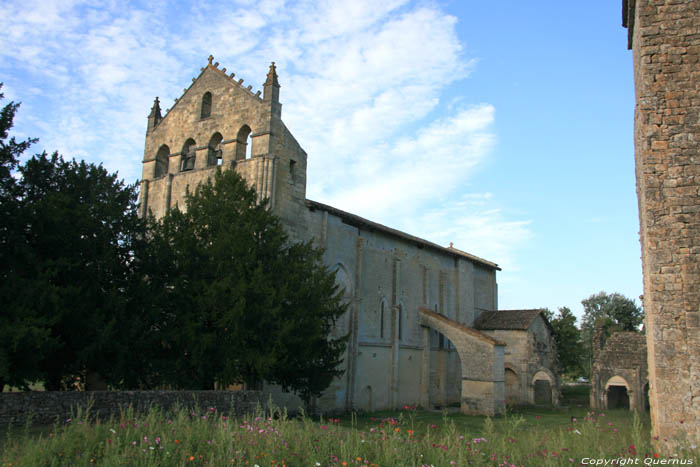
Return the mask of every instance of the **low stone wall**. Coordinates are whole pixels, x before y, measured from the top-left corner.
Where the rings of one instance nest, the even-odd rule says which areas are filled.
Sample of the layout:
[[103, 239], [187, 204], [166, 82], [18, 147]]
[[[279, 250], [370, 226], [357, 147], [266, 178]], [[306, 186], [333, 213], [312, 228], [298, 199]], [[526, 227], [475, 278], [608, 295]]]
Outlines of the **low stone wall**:
[[33, 424], [50, 424], [58, 420], [62, 422], [75, 415], [78, 408], [86, 409], [89, 404], [91, 416], [97, 416], [102, 419], [120, 415], [120, 411], [132, 407], [136, 411], [143, 412], [152, 407], [158, 407], [167, 410], [177, 405], [191, 409], [196, 407], [203, 412], [213, 407], [216, 412], [237, 415], [253, 412], [258, 405], [265, 407], [265, 402], [261, 391], [102, 391], [72, 392], [46, 391], [48, 392], [28, 392], [0, 393], [0, 425], [6, 426], [11, 423], [15, 425], [24, 424], [30, 415]]

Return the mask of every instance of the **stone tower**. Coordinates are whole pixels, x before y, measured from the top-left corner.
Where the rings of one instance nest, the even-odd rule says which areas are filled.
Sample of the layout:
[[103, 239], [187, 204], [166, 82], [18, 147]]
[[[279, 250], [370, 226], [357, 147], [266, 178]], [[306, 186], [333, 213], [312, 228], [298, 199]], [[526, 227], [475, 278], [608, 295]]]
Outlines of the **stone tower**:
[[654, 434], [671, 450], [679, 445], [700, 444], [700, 334], [699, 330], [700, 294], [700, 0], [623, 0], [623, 25], [628, 28], [629, 46], [633, 51], [636, 98], [635, 121], [635, 152], [644, 281], [644, 306], [646, 318], [651, 414]]
[[184, 197], [188, 187], [192, 192], [197, 185], [213, 175], [217, 169], [235, 169], [257, 192], [259, 197], [269, 199], [271, 208], [284, 222], [293, 238], [304, 237], [297, 224], [305, 207], [306, 170], [307, 156], [281, 120], [280, 87], [274, 61], [270, 66], [262, 92], [252, 92], [252, 86], [243, 87], [243, 79], [237, 80], [210, 57], [207, 64], [170, 110], [163, 115], [157, 97], [148, 117], [141, 186], [141, 216], [151, 212], [158, 219], [176, 204], [184, 209]]

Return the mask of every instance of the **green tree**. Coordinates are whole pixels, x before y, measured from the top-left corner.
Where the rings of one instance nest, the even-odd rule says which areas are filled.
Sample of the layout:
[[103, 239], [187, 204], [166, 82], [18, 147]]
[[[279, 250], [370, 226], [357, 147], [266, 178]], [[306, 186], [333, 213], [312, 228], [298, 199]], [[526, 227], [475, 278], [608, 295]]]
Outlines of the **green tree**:
[[[36, 139], [29, 139], [19, 142], [9, 135], [19, 103], [10, 102], [0, 110], [0, 305], [0, 365], [0, 392], [6, 384], [27, 388], [27, 382], [41, 378], [39, 367], [42, 356], [51, 350], [47, 323], [36, 316], [29, 304], [17, 299], [18, 294], [26, 285], [18, 275], [23, 270], [28, 253], [22, 242], [23, 230], [21, 219], [18, 183], [14, 175], [18, 166], [20, 157]], [[0, 100], [5, 96], [0, 93]]]
[[28, 380], [28, 371], [44, 380], [47, 389], [57, 390], [66, 387], [80, 375], [83, 379], [89, 373], [97, 373], [107, 382], [117, 385], [123, 384], [125, 364], [134, 350], [122, 337], [142, 331], [133, 329], [139, 323], [130, 298], [139, 282], [135, 269], [137, 262], [134, 246], [144, 241], [145, 222], [137, 217], [136, 185], [127, 185], [100, 165], [65, 160], [57, 154], [48, 157], [45, 153], [33, 157], [19, 167], [19, 178], [16, 185], [18, 210], [16, 221], [19, 227], [10, 256], [10, 288], [3, 297], [14, 318], [34, 323], [39, 363], [19, 362], [10, 373], [13, 384]]
[[345, 338], [331, 338], [331, 331], [336, 320], [345, 310], [334, 276], [322, 262], [322, 252], [308, 243], [291, 244], [280, 222], [257, 197], [234, 170], [218, 172], [213, 180], [199, 186], [194, 194], [187, 193], [185, 212], [175, 207], [159, 222], [152, 222], [150, 237], [152, 246], [149, 276], [152, 290], [160, 306], [157, 337], [162, 352], [154, 357], [158, 372], [167, 383], [179, 387], [206, 389], [217, 383], [224, 386], [245, 381], [249, 387], [258, 387], [262, 381], [280, 384], [286, 389], [297, 392], [306, 400], [324, 390], [339, 373], [338, 368], [345, 345]]
[[592, 295], [581, 302], [584, 308], [581, 330], [583, 344], [582, 349], [582, 361], [585, 373], [590, 376], [590, 367], [592, 356], [592, 347], [593, 333], [597, 323], [603, 324], [608, 333], [616, 330], [637, 331], [642, 323], [644, 315], [642, 309], [632, 300], [618, 293], [608, 294], [602, 291], [597, 294]]
[[581, 335], [580, 331], [576, 326], [576, 317], [568, 307], [559, 307], [557, 316], [550, 320], [551, 322], [557, 347], [557, 354], [561, 373], [569, 375], [573, 377], [581, 373]]

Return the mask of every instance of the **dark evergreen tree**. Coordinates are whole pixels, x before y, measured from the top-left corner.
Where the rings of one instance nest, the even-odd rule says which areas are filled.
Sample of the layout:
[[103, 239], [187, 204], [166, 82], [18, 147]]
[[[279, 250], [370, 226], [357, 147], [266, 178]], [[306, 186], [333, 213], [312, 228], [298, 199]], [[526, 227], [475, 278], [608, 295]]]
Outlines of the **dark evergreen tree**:
[[[26, 265], [26, 261], [29, 255], [22, 240], [24, 231], [21, 219], [21, 206], [15, 173], [18, 166], [20, 157], [36, 139], [29, 139], [19, 142], [9, 135], [19, 103], [10, 102], [0, 110], [0, 392], [6, 384], [18, 387], [27, 387], [27, 382], [42, 378], [39, 368], [42, 356], [51, 350], [51, 342], [49, 341], [48, 322], [35, 314], [31, 304], [19, 299], [30, 285], [22, 279], [20, 275]], [[0, 92], [0, 100], [5, 96]]]
[[65, 386], [67, 381], [97, 371], [108, 383], [119, 384], [127, 376], [118, 372], [133, 349], [122, 339], [135, 325], [129, 299], [138, 280], [135, 274], [135, 245], [142, 241], [146, 225], [137, 215], [137, 194], [135, 185], [128, 186], [100, 165], [65, 160], [57, 154], [41, 154], [30, 159], [20, 168], [21, 178], [19, 183], [24, 231], [23, 243], [31, 254], [22, 276], [30, 285], [26, 290], [34, 312], [50, 322], [50, 338], [53, 344], [53, 350], [43, 358], [41, 368], [48, 389], [58, 389]]
[[287, 389], [297, 392], [305, 399], [318, 394], [340, 373], [338, 369], [345, 346], [345, 338], [331, 338], [331, 330], [336, 320], [345, 310], [333, 273], [322, 263], [322, 252], [309, 243], [291, 244], [280, 222], [257, 197], [234, 170], [218, 172], [213, 180], [199, 186], [194, 194], [186, 195], [186, 212], [174, 207], [161, 221], [152, 223], [150, 236], [152, 261], [149, 279], [160, 309], [156, 320], [161, 351], [154, 359], [165, 382], [177, 387], [202, 389], [244, 382], [249, 387], [258, 387], [262, 381], [280, 384]]
[[576, 326], [576, 317], [568, 307], [559, 307], [557, 316], [551, 319], [551, 323], [554, 333], [555, 340], [557, 345], [557, 354], [561, 373], [571, 376], [578, 376], [581, 372], [581, 340], [580, 331]]

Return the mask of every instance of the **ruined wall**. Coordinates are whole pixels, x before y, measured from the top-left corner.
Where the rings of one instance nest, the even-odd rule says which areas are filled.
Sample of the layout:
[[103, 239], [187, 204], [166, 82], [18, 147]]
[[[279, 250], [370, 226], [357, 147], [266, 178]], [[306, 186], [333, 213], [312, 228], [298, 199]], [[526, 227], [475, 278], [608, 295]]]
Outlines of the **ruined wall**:
[[62, 424], [75, 415], [79, 409], [84, 413], [90, 406], [90, 414], [104, 420], [112, 416], [118, 417], [121, 411], [131, 408], [138, 412], [146, 412], [152, 407], [168, 410], [175, 407], [200, 410], [202, 414], [211, 412], [216, 414], [241, 415], [255, 412], [257, 407], [265, 408], [267, 402], [260, 391], [153, 391], [36, 391], [0, 393], [0, 427], [11, 423], [15, 426], [23, 426], [30, 417], [33, 424], [50, 424], [57, 421]]
[[605, 340], [605, 333], [602, 327], [597, 327], [594, 334], [593, 351], [593, 359], [591, 371], [591, 385], [590, 402], [591, 408], [600, 409], [615, 408], [613, 402], [610, 398], [611, 393], [610, 386], [625, 386], [628, 398], [630, 410], [646, 411], [646, 386], [648, 382], [646, 336], [636, 332], [616, 332]]
[[699, 332], [700, 284], [700, 126], [700, 0], [623, 0], [623, 24], [629, 28], [629, 45], [633, 50], [636, 98], [635, 125], [635, 152], [644, 281], [644, 306], [646, 317], [651, 413], [654, 435], [668, 440], [669, 448], [689, 437], [696, 445], [700, 440], [700, 337]]
[[[537, 317], [528, 330], [483, 330], [482, 332], [506, 344], [504, 355], [505, 368], [511, 371], [512, 380], [506, 379], [506, 386], [507, 402], [512, 405], [535, 403], [535, 383], [538, 379], [545, 380], [550, 384], [552, 404], [556, 406], [559, 401], [559, 384], [557, 373], [556, 348], [553, 335], [541, 317]], [[517, 391], [515, 386], [517, 381]]]

